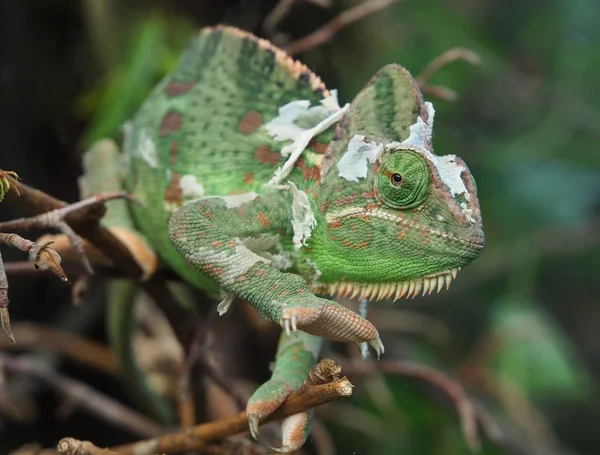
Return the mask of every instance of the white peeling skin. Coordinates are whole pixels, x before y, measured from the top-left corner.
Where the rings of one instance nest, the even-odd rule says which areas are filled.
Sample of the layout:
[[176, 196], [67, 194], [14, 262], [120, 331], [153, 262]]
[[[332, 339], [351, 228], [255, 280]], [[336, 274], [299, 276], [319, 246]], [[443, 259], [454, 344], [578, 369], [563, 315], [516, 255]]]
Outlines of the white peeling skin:
[[362, 178], [366, 178], [369, 170], [369, 165], [374, 163], [379, 157], [383, 150], [383, 145], [379, 143], [369, 142], [365, 141], [365, 137], [361, 135], [354, 135], [349, 141], [347, 150], [337, 164], [339, 175], [349, 181], [357, 182]]
[[225, 291], [225, 290], [221, 289], [220, 293], [223, 300], [218, 304], [217, 309], [219, 316], [221, 316], [227, 312], [233, 302], [234, 298], [234, 295]]
[[200, 198], [204, 196], [204, 189], [202, 185], [197, 181], [197, 177], [191, 174], [187, 174], [182, 176], [180, 180], [180, 187], [182, 191], [182, 196], [188, 198], [192, 199], [196, 199]]
[[152, 139], [144, 129], [142, 129], [139, 134], [138, 145], [137, 150], [139, 154], [149, 166], [155, 168], [158, 164], [158, 157], [156, 147], [154, 142]]
[[267, 260], [269, 264], [278, 269], [281, 270], [289, 269], [293, 264], [290, 254], [284, 250], [278, 235], [274, 234], [262, 234], [255, 237], [248, 237], [241, 239], [243, 245], [255, 253]]
[[226, 274], [220, 280], [221, 285], [226, 287], [234, 283], [237, 277], [246, 274], [251, 267], [258, 263], [265, 263], [266, 261], [261, 257], [242, 245], [237, 245], [235, 249], [235, 254], [230, 254], [226, 252], [218, 252], [206, 247], [197, 248], [193, 253], [184, 255], [186, 259], [193, 263], [205, 263], [209, 262], [226, 270]]
[[225, 202], [227, 208], [236, 208], [246, 203], [254, 201], [259, 195], [255, 192], [247, 192], [249, 193], [234, 194], [236, 195], [220, 196], [214, 195], [208, 196], [204, 196], [203, 199], [219, 199]]
[[305, 129], [300, 127], [295, 124], [295, 120], [302, 114], [307, 112], [310, 106], [310, 101], [306, 100], [296, 100], [298, 101], [293, 101], [283, 106], [278, 109], [278, 115], [265, 125], [267, 131], [276, 141], [295, 140]]
[[266, 185], [273, 186], [279, 185], [289, 174], [297, 161], [312, 139], [339, 121], [350, 107], [348, 103], [341, 109], [337, 99], [337, 91], [332, 90], [331, 95], [321, 100], [321, 106], [310, 107], [310, 102], [306, 100], [293, 101], [280, 108], [279, 115], [265, 125], [268, 132], [275, 140], [280, 141], [290, 140], [294, 142], [283, 147], [281, 151], [282, 156], [290, 156], [284, 165], [276, 170], [274, 175]]
[[293, 196], [292, 207], [292, 225], [294, 234], [293, 238], [294, 248], [298, 251], [302, 246], [306, 246], [306, 240], [312, 235], [312, 230], [316, 225], [316, 220], [306, 194], [304, 191], [299, 190], [293, 182], [288, 182]]
[[319, 281], [318, 280], [322, 275], [322, 273], [315, 262], [314, 262], [308, 258], [306, 258], [306, 263], [314, 269], [315, 273], [313, 277], [313, 281], [315, 282]]
[[[430, 151], [432, 142], [432, 134], [435, 112], [433, 106], [430, 102], [424, 102], [428, 113], [428, 124], [418, 115], [416, 123], [410, 126], [410, 133], [408, 138], [400, 143], [391, 143], [387, 145], [388, 149], [407, 147], [416, 151], [424, 155], [433, 165], [436, 169], [441, 180], [445, 185], [453, 197], [462, 195], [466, 201], [470, 201], [470, 195], [461, 177], [462, 172], [468, 170], [463, 166], [459, 165], [456, 161], [456, 155], [449, 155], [439, 156], [434, 154]], [[474, 223], [475, 221], [472, 216], [472, 209], [469, 208], [466, 203], [461, 203], [460, 208], [465, 215], [469, 222]]]

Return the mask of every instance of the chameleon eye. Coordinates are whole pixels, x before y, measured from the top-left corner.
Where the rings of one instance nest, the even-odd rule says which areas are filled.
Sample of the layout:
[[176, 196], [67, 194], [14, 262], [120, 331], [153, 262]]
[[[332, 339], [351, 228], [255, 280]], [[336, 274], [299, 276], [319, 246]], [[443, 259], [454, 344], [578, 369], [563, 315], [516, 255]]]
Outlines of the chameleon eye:
[[396, 173], [395, 173], [391, 175], [391, 183], [395, 186], [399, 186], [402, 181], [402, 177], [400, 174]]
[[414, 207], [422, 203], [429, 192], [431, 183], [431, 172], [429, 166], [426, 161], [426, 158], [416, 152], [406, 150], [393, 153], [383, 161], [378, 170], [376, 178], [376, 192], [381, 201], [392, 208], [405, 209]]

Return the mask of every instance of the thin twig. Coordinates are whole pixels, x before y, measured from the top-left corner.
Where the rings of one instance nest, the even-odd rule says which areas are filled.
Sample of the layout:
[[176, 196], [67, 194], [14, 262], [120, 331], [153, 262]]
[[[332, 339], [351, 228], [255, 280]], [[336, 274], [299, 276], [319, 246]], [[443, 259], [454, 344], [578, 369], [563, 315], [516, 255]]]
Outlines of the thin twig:
[[[92, 209], [97, 210], [96, 206], [88, 206], [83, 209], [66, 215], [64, 220], [72, 227], [75, 232], [89, 241], [107, 256], [125, 276], [138, 280], [144, 276], [144, 271], [130, 251], [115, 235], [98, 224], [99, 217], [91, 217], [96, 213]], [[179, 303], [165, 285], [166, 277], [162, 274], [156, 273], [141, 283], [141, 287], [148, 293], [168, 319], [180, 343], [185, 347], [189, 346], [193, 332], [193, 328], [197, 322]], [[41, 191], [28, 186], [7, 175], [3, 177], [11, 185], [5, 195], [6, 201], [19, 206], [33, 214], [40, 214], [65, 207], [67, 204]]]
[[[300, 3], [299, 0], [280, 0], [272, 9], [265, 18], [262, 25], [263, 32], [268, 36], [272, 36], [275, 29], [284, 17], [288, 15], [291, 9], [296, 3]], [[331, 0], [306, 0], [307, 4], [309, 2], [321, 7], [326, 8], [331, 6]]]
[[362, 19], [367, 16], [383, 9], [400, 0], [370, 0], [362, 3], [341, 13], [326, 24], [312, 33], [285, 46], [282, 48], [290, 55], [295, 55], [310, 50], [327, 42], [341, 30], [351, 24]]
[[23, 356], [18, 357], [2, 354], [3, 366], [8, 372], [31, 375], [46, 382], [69, 398], [71, 402], [111, 424], [127, 430], [134, 434], [146, 437], [163, 433], [166, 429], [152, 420], [134, 411], [111, 398], [76, 380], [69, 378], [46, 367], [31, 361]]
[[455, 61], [460, 60], [465, 61], [473, 65], [481, 65], [481, 57], [473, 51], [468, 49], [456, 47], [445, 51], [433, 59], [415, 78], [415, 80], [422, 89], [426, 86], [431, 77], [435, 74], [442, 68]]
[[[123, 455], [152, 455], [156, 453], [174, 453], [199, 449], [209, 442], [216, 441], [228, 436], [244, 431], [248, 429], [247, 413], [243, 412], [236, 416], [200, 425], [174, 433], [143, 441], [114, 447], [113, 450]], [[274, 413], [259, 422], [262, 424], [302, 412], [342, 397], [350, 396], [352, 392], [352, 385], [346, 377], [322, 384], [313, 386], [308, 380], [301, 389], [291, 394], [278, 410]], [[321, 361], [311, 372], [315, 372], [317, 368], [322, 368]]]
[[[29, 254], [29, 259], [33, 263], [35, 268], [39, 270], [50, 270], [56, 274], [62, 281], [68, 281], [66, 274], [60, 265], [61, 259], [57, 252], [48, 246], [52, 243], [50, 242], [39, 244], [14, 234], [10, 234], [0, 233], [0, 242], [20, 250]], [[3, 330], [12, 344], [16, 342], [11, 330], [10, 317], [8, 308], [9, 304], [8, 293], [8, 283], [1, 255], [0, 258], [0, 322]]]

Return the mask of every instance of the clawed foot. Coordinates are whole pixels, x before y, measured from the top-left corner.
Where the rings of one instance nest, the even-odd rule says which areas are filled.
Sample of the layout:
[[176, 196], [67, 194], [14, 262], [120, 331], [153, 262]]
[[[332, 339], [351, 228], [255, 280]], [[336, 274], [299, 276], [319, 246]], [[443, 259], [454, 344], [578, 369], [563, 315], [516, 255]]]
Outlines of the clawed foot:
[[298, 299], [287, 305], [282, 311], [280, 324], [288, 336], [292, 333], [301, 330], [307, 333], [336, 341], [361, 343], [366, 342], [374, 348], [378, 359], [384, 352], [384, 346], [375, 327], [368, 321], [356, 313], [331, 300], [316, 298], [318, 302], [314, 305], [309, 305], [305, 299]]

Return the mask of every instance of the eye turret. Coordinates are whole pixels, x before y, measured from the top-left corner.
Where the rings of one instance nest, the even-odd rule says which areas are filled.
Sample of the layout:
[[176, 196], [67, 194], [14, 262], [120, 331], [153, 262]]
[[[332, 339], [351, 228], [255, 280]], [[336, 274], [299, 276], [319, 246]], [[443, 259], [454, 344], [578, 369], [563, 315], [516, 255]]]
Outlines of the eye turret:
[[389, 207], [400, 209], [408, 209], [421, 204], [429, 192], [431, 185], [431, 171], [425, 157], [411, 150], [403, 150], [391, 154], [382, 162], [378, 170], [375, 184], [377, 197]]

